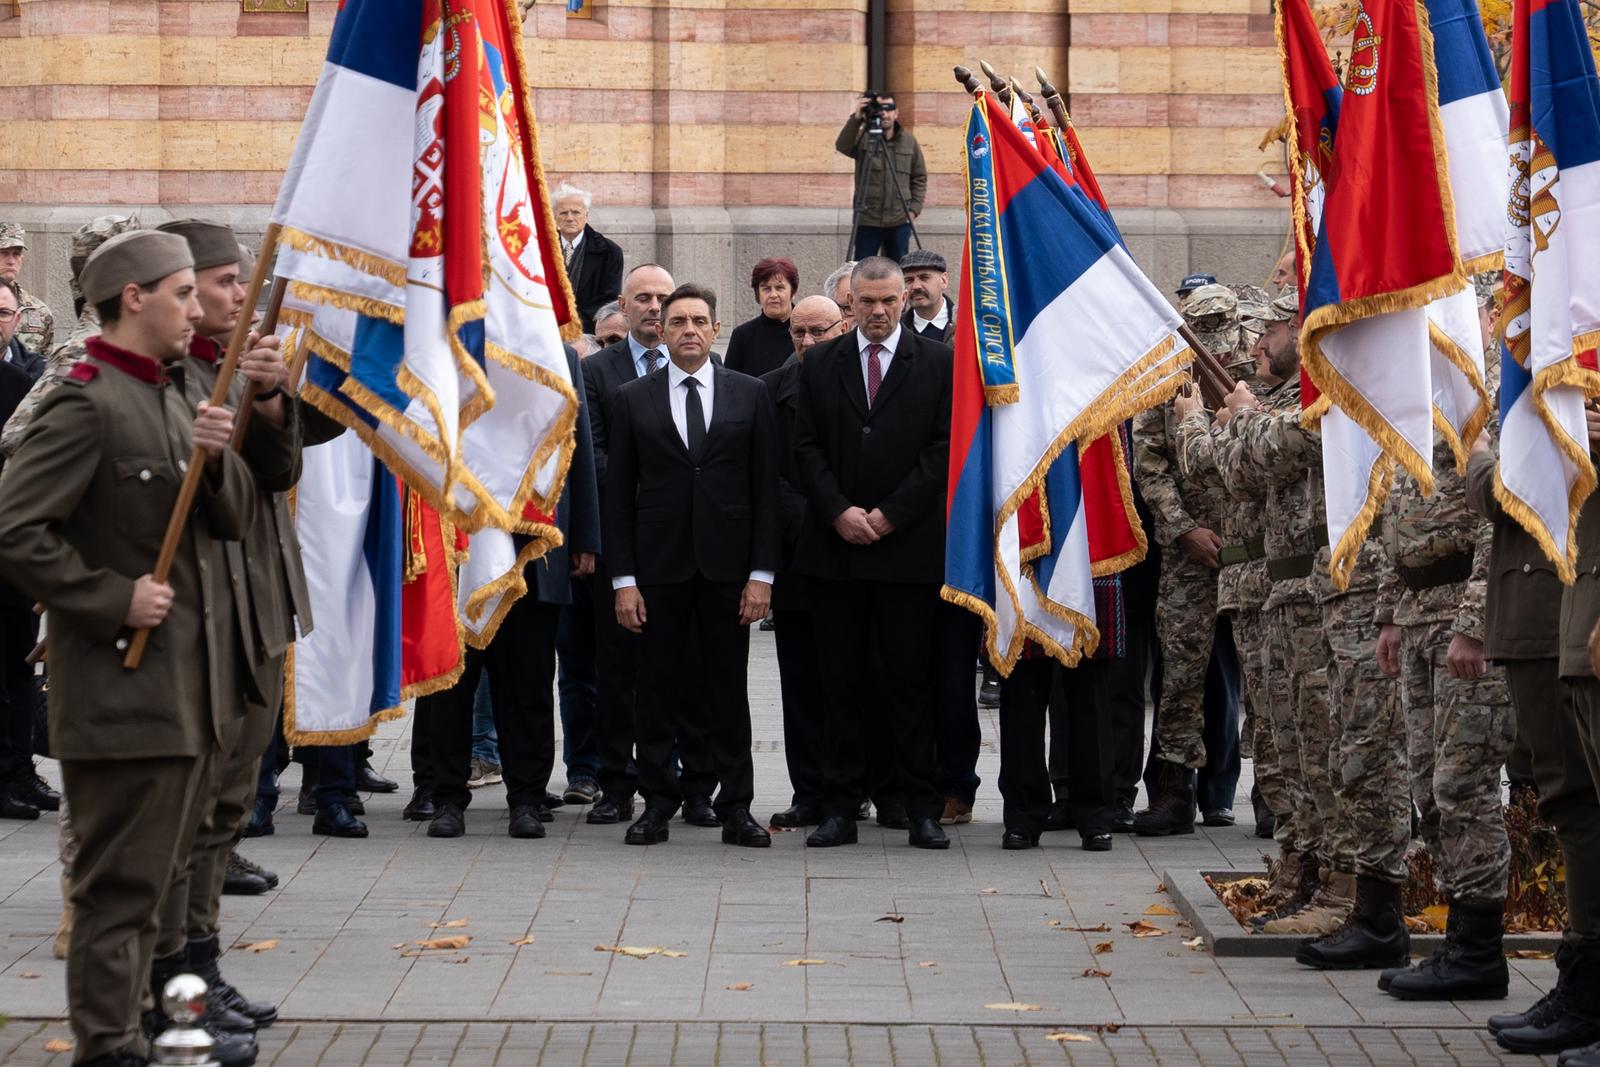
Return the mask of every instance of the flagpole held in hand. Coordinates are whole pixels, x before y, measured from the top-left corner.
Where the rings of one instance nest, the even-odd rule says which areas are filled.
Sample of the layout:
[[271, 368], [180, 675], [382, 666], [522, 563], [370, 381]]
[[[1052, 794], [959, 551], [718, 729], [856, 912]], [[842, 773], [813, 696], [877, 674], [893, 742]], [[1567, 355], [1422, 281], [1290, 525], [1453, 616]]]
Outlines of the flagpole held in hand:
[[[167, 581], [204, 472], [206, 457], [203, 447], [196, 446], [192, 452], [152, 575], [156, 583], [163, 584]], [[217, 376], [210, 402], [214, 406], [226, 405], [229, 388], [251, 327], [249, 316], [241, 315], [232, 335]], [[269, 223], [263, 237], [261, 250], [246, 293], [245, 307], [255, 307], [274, 260], [280, 233], [279, 223]], [[123, 661], [124, 669], [135, 670], [140, 666], [150, 631], [141, 628], [134, 633]]]
[[[235, 423], [230, 445], [234, 451], [240, 451], [260, 388], [257, 382], [250, 380], [247, 384], [235, 418]], [[286, 294], [288, 279], [280, 276], [275, 278], [268, 300], [268, 304], [258, 327], [259, 336], [265, 337], [276, 332], [277, 321]], [[285, 392], [292, 394], [286, 385]]]

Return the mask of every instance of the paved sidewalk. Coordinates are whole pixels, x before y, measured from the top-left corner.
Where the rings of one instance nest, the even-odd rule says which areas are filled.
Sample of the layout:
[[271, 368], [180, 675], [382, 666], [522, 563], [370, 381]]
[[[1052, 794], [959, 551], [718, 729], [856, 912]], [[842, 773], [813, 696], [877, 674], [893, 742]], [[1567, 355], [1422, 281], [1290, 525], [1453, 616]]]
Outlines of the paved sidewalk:
[[[1262, 844], [1249, 835], [1248, 774], [1240, 786], [1242, 826], [1165, 840], [1118, 837], [1112, 853], [1082, 853], [1075, 833], [1047, 835], [1042, 850], [1002, 852], [994, 714], [985, 711], [981, 793], [974, 823], [953, 829], [950, 852], [910, 850], [903, 834], [864, 825], [859, 847], [808, 852], [799, 833], [778, 834], [768, 852], [722, 847], [717, 832], [673, 822], [671, 842], [647, 849], [624, 846], [621, 828], [584, 825], [581, 810], [561, 809], [543, 841], [509, 840], [502, 787], [476, 791], [465, 838], [440, 842], [399, 817], [409, 792], [367, 798], [367, 841], [316, 838], [293, 807], [299, 772], [288, 772], [275, 836], [245, 842], [244, 853], [280, 874], [280, 889], [256, 898], [224, 898], [225, 945], [276, 943], [256, 953], [235, 946], [222, 961], [229, 978], [253, 997], [279, 1002], [286, 1022], [264, 1034], [264, 1048], [286, 1063], [492, 1062], [502, 1046], [501, 1062], [627, 1063], [700, 1063], [721, 1047], [724, 1063], [1037, 1062], [1195, 1063], [1497, 1063], [1479, 1028], [1487, 1014], [1532, 1003], [1554, 977], [1550, 961], [1515, 961], [1508, 1002], [1423, 1005], [1401, 1003], [1375, 990], [1373, 974], [1320, 974], [1284, 960], [1214, 959], [1183, 944], [1190, 937], [1159, 885], [1159, 870], [1259, 868]], [[37, 1063], [64, 1010], [64, 966], [48, 952], [58, 910], [55, 819], [0, 825], [0, 1010], [15, 1020], [0, 1033], [0, 1062]], [[758, 819], [788, 804], [771, 634], [753, 634], [752, 676]], [[406, 720], [384, 726], [375, 742], [380, 767], [409, 787]], [[471, 937], [465, 948], [420, 952], [410, 942], [452, 934]], [[1046, 1041], [1049, 1032], [1121, 1026], [1086, 1043]], [[597, 948], [663, 948], [675, 954], [634, 958]], [[1125, 924], [1146, 919], [1167, 933], [1137, 939]]]

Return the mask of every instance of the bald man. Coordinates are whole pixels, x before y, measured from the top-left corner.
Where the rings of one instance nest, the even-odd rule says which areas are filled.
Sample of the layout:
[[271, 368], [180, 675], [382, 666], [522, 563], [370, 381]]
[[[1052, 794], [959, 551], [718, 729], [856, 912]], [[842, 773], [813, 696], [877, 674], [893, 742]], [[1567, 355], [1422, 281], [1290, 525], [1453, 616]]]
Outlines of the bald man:
[[[771, 817], [771, 825], [790, 828], [819, 824], [823, 815], [821, 666], [815, 643], [805, 578], [788, 570], [805, 516], [806, 499], [791, 483], [786, 466], [780, 478], [779, 505], [783, 544], [782, 562], [772, 595], [782, 702], [786, 762], [793, 791], [791, 807]], [[839, 306], [829, 296], [807, 296], [793, 307], [788, 328], [795, 353], [779, 368], [761, 376], [778, 414], [780, 450], [787, 464], [798, 400], [799, 373], [807, 350], [818, 343], [840, 335], [847, 329]]]

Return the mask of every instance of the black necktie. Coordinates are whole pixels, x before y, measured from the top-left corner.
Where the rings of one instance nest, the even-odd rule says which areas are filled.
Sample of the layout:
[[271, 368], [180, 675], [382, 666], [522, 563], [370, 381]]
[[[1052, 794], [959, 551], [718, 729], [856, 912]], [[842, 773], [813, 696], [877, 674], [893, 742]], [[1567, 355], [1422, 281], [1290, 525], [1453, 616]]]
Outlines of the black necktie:
[[646, 374], [654, 373], [661, 365], [662, 355], [659, 349], [651, 348], [645, 353], [646, 365]]
[[686, 431], [688, 450], [692, 459], [699, 459], [706, 432], [705, 417], [699, 392], [700, 382], [691, 376], [683, 380], [687, 391], [685, 401]]

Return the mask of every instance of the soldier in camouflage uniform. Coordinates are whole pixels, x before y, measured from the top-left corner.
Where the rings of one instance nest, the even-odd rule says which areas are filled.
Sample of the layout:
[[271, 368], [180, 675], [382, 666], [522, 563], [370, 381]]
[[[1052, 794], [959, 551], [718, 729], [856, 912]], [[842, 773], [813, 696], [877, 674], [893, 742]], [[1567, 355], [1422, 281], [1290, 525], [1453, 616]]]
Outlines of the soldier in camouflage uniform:
[[[1163, 655], [1162, 702], [1155, 733], [1159, 745], [1157, 786], [1148, 808], [1134, 818], [1134, 833], [1153, 836], [1192, 833], [1195, 819], [1194, 771], [1206, 764], [1203, 703], [1207, 668], [1212, 654], [1217, 622], [1219, 528], [1228, 502], [1219, 480], [1185, 477], [1176, 458], [1175, 417], [1170, 403], [1140, 413], [1134, 421], [1134, 477], [1153, 517], [1153, 534], [1163, 553], [1157, 604], [1157, 632]], [[1199, 286], [1186, 296], [1180, 310], [1211, 351], [1227, 359], [1237, 336], [1236, 299], [1228, 288], [1215, 284]]]
[[[20, 324], [15, 336], [29, 353], [41, 357], [47, 355], [53, 344], [53, 317], [47, 305], [21, 287]], [[25, 230], [17, 223], [0, 223], [0, 278], [15, 282], [25, 261], [27, 248]]]
[[[1257, 355], [1284, 384], [1272, 393], [1266, 408], [1242, 387], [1230, 399], [1231, 418], [1219, 441], [1218, 465], [1230, 492], [1246, 501], [1265, 494], [1265, 547], [1272, 586], [1263, 610], [1268, 621], [1268, 660], [1288, 668], [1288, 690], [1275, 692], [1267, 708], [1280, 766], [1296, 760], [1300, 772], [1293, 816], [1292, 848], [1282, 837], [1286, 859], [1301, 868], [1300, 892], [1276, 915], [1263, 918], [1265, 932], [1325, 934], [1342, 923], [1353, 901], [1354, 877], [1335, 862], [1337, 803], [1332, 772], [1336, 736], [1328, 705], [1328, 647], [1311, 577], [1319, 545], [1326, 540], [1320, 468], [1309, 464], [1299, 420], [1297, 309], [1295, 295], [1289, 292], [1271, 303], [1271, 324], [1257, 345]], [[1205, 430], [1204, 412], [1189, 410], [1185, 414], [1195, 433]]]
[[78, 316], [72, 331], [63, 343], [46, 351], [47, 361], [45, 371], [0, 430], [0, 453], [9, 458], [14, 454], [31, 422], [34, 411], [43, 398], [58, 384], [74, 364], [86, 357], [85, 341], [100, 333], [100, 325], [93, 306], [84, 301], [79, 287], [78, 276], [91, 253], [112, 236], [140, 227], [136, 217], [105, 214], [87, 223], [74, 233], [71, 251], [71, 287]]
[[[1510, 854], [1501, 801], [1501, 772], [1516, 728], [1503, 665], [1486, 663], [1483, 654], [1484, 619], [1492, 525], [1470, 508], [1452, 448], [1436, 433], [1432, 464], [1435, 484], [1432, 496], [1425, 499], [1414, 479], [1400, 472], [1387, 504], [1382, 541], [1394, 566], [1380, 591], [1378, 664], [1399, 679], [1405, 716], [1413, 798], [1421, 814], [1422, 837], [1435, 863], [1437, 885], [1450, 904], [1447, 935], [1454, 949], [1399, 973], [1386, 972], [1388, 992], [1402, 999], [1495, 999], [1507, 996], [1508, 972], [1502, 950], [1503, 918]], [[1498, 358], [1485, 358], [1485, 378], [1491, 397], [1498, 391]]]

